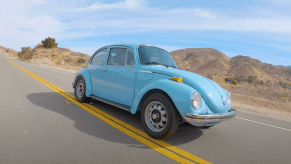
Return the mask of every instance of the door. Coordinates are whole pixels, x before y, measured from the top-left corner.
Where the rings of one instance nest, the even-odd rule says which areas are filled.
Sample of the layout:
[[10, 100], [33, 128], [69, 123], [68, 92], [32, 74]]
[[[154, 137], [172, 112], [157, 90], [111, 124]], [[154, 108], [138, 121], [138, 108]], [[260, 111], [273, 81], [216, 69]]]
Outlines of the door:
[[105, 60], [107, 56], [108, 52], [108, 48], [105, 48], [98, 51], [94, 54], [93, 55], [92, 59], [90, 60], [87, 68], [89, 71], [91, 79], [92, 94], [96, 96], [101, 96], [98, 91], [98, 88], [102, 86], [104, 83], [101, 76], [102, 72], [103, 65], [105, 64]]
[[99, 80], [103, 82], [100, 87], [96, 88], [101, 96], [100, 97], [119, 103], [124, 105], [131, 106], [133, 102], [134, 98], [134, 93], [136, 73], [136, 66], [134, 62], [134, 56], [132, 50], [127, 48], [119, 47], [112, 47], [109, 52], [107, 61], [107, 65], [103, 67], [100, 75], [101, 79]]

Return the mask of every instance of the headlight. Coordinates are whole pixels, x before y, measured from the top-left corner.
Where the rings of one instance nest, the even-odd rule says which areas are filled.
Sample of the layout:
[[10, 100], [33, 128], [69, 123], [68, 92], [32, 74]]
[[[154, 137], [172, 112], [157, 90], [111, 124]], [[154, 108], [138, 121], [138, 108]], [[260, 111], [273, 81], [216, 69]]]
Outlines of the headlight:
[[227, 94], [228, 104], [232, 105], [231, 104], [231, 95], [229, 91]]
[[195, 91], [192, 93], [191, 99], [191, 103], [194, 109], [199, 109], [201, 105], [202, 99], [201, 94], [199, 92]]

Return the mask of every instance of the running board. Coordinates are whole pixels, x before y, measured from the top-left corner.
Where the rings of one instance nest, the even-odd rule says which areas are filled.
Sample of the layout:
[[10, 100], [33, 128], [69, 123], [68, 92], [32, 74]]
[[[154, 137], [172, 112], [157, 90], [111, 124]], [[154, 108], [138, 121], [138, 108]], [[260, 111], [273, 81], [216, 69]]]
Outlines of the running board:
[[128, 111], [130, 111], [131, 107], [129, 106], [114, 102], [115, 101], [111, 101], [97, 96], [91, 96], [93, 95], [89, 96], [92, 98], [103, 102], [114, 106], [122, 109]]

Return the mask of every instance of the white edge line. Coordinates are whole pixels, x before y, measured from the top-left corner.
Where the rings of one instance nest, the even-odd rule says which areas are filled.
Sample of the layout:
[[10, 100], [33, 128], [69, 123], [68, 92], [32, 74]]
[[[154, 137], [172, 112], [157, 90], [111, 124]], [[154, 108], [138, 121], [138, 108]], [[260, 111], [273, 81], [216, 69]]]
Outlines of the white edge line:
[[264, 125], [276, 128], [284, 130], [289, 131], [291, 132], [291, 129], [284, 128], [272, 125], [259, 122], [247, 119], [239, 117], [235, 117], [235, 118], [242, 119], [243, 120], [252, 122]]
[[53, 69], [55, 68], [49, 68], [45, 66], [33, 64], [32, 63], [28, 63], [28, 64], [42, 68], [53, 71], [61, 73], [68, 75], [75, 76], [74, 74], [67, 73], [55, 70]]

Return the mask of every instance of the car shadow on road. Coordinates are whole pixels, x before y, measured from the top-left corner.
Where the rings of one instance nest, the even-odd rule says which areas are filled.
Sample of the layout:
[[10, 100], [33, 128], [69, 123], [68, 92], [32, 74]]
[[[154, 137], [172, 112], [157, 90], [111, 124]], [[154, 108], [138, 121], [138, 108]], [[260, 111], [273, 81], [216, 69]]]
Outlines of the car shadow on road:
[[[55, 92], [46, 92], [42, 93], [34, 93], [27, 96], [28, 99], [34, 104], [40, 107], [40, 111], [43, 108], [51, 111], [56, 112], [74, 121], [75, 128], [85, 133], [98, 138], [112, 142], [115, 142], [125, 144], [130, 147], [147, 149], [150, 148], [146, 146], [137, 141], [132, 142], [132, 138], [116, 133], [116, 129], [110, 125], [76, 105], [72, 103], [73, 104], [68, 104], [65, 102], [66, 98]], [[134, 115], [129, 112], [120, 109], [99, 101], [93, 100], [94, 106], [99, 109], [124, 122], [144, 131], [141, 122], [140, 113], [138, 112]], [[171, 137], [165, 140], [169, 144], [176, 146], [194, 141], [203, 135], [203, 130], [188, 124], [184, 124], [179, 127], [177, 132]]]

